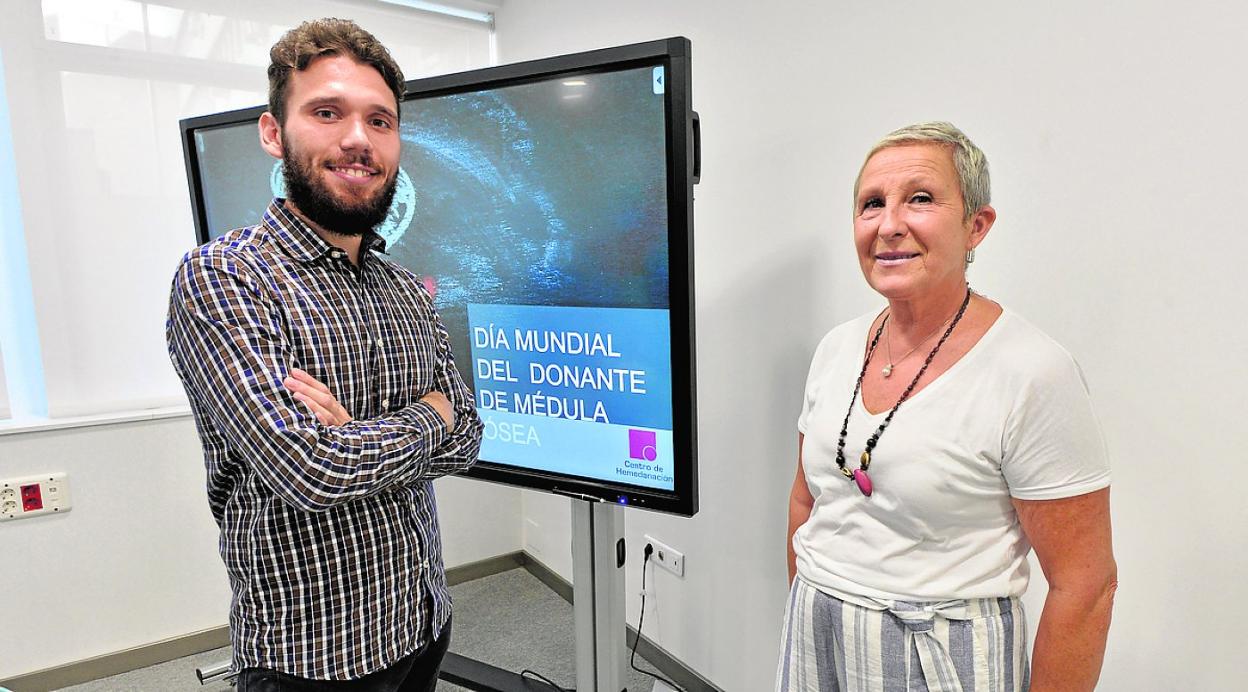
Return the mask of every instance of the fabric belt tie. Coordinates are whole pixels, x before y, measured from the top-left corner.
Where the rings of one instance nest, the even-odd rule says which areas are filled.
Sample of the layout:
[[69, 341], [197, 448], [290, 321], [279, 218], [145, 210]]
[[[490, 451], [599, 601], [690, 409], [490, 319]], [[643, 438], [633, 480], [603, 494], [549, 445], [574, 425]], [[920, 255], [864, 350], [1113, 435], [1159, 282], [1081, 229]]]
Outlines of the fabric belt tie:
[[942, 602], [919, 604], [904, 602], [893, 602], [886, 610], [900, 620], [906, 628], [906, 650], [917, 652], [922, 676], [930, 692], [964, 692], [957, 675], [952, 656], [940, 639], [934, 635], [935, 621], [937, 617], [947, 620], [970, 620], [975, 616], [968, 615], [967, 600], [952, 600]]

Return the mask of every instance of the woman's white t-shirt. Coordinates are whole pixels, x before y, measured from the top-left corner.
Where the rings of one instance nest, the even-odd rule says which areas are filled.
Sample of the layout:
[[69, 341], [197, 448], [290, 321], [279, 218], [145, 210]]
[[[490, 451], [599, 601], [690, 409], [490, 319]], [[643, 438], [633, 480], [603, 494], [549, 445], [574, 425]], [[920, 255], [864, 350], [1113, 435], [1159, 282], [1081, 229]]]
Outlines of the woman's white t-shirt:
[[[1044, 500], [1076, 496], [1106, 487], [1110, 481], [1108, 457], [1082, 374], [1070, 354], [1046, 335], [1007, 309], [967, 354], [903, 404], [873, 450], [870, 474], [875, 489], [867, 498], [840, 471], [835, 462], [839, 433], [860, 370], [873, 314], [836, 327], [824, 337], [813, 358], [798, 427], [805, 436], [801, 457], [814, 503], [810, 517], [793, 535], [799, 575], [832, 594], [891, 600], [923, 601], [1018, 596], [1026, 590], [1030, 573], [1026, 556], [1030, 549], [1010, 500]], [[855, 469], [865, 444], [888, 413], [869, 414], [858, 397], [850, 417], [845, 449], [846, 468]]]

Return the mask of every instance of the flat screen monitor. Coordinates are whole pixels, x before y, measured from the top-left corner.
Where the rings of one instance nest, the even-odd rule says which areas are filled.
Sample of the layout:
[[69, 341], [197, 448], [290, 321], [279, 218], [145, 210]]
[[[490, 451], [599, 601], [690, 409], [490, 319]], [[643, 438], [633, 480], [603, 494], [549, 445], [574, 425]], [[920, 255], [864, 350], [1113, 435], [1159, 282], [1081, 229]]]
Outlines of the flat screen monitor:
[[[687, 515], [697, 512], [692, 187], [698, 177], [698, 120], [691, 108], [690, 41], [674, 38], [410, 81], [401, 111], [402, 156], [395, 197], [387, 219], [376, 229], [387, 243], [385, 255], [421, 277], [450, 333], [455, 362], [472, 389], [485, 429], [480, 459], [467, 476], [582, 498]], [[285, 196], [281, 164], [260, 149], [256, 127], [264, 106], [183, 120], [181, 127], [198, 240], [205, 243], [229, 230], [258, 223], [271, 198]]]

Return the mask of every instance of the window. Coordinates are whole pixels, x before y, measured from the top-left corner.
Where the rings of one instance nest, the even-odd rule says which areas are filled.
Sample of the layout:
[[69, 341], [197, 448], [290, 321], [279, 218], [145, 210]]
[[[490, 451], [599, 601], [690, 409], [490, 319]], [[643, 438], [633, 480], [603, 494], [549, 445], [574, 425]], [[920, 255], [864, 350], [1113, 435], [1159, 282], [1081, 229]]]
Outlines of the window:
[[11, 411], [8, 400], [6, 375], [5, 375], [3, 354], [0, 350], [0, 420], [8, 419], [11, 415]]
[[[5, 261], [0, 288], [0, 345], [8, 364], [11, 409], [56, 418], [184, 405], [185, 398], [168, 362], [163, 333], [169, 286], [177, 261], [195, 242], [178, 126], [180, 118], [261, 104], [266, 100], [267, 50], [288, 28], [308, 17], [337, 16], [353, 18], [386, 44], [409, 78], [482, 67], [489, 63], [492, 27], [486, 22], [440, 15], [379, 2], [372, 5], [342, 0], [309, 0], [299, 5], [300, 15], [270, 3], [218, 3], [207, 0], [45, 0], [8, 6], [0, 31], [0, 53], [10, 121], [0, 123], [0, 260]], [[12, 133], [7, 163], [3, 146]]]
[[18, 415], [44, 415], [47, 410], [42, 398], [42, 377], [28, 273], [26, 267], [26, 253], [21, 224], [20, 202], [4, 76], [4, 53], [0, 48], [0, 421]]

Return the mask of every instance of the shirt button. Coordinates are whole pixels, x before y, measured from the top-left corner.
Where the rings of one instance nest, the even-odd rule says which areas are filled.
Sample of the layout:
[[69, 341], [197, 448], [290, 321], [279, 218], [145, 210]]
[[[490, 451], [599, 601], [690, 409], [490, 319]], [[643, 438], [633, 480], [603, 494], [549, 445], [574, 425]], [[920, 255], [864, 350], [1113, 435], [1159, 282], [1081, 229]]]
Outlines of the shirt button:
[[382, 348], [383, 344], [383, 340], [381, 339], [377, 339], [376, 341], [376, 345], [378, 348]]
[[427, 560], [423, 560], [425, 561], [422, 561], [421, 566], [422, 570], [427, 571], [429, 567], [429, 564]]
[[333, 250], [335, 251], [331, 251], [331, 256], [335, 259], [342, 259], [343, 255], [342, 251], [337, 250]]
[[380, 403], [383, 409], [387, 409], [389, 406], [389, 400], [387, 399], [382, 399], [384, 400]]

